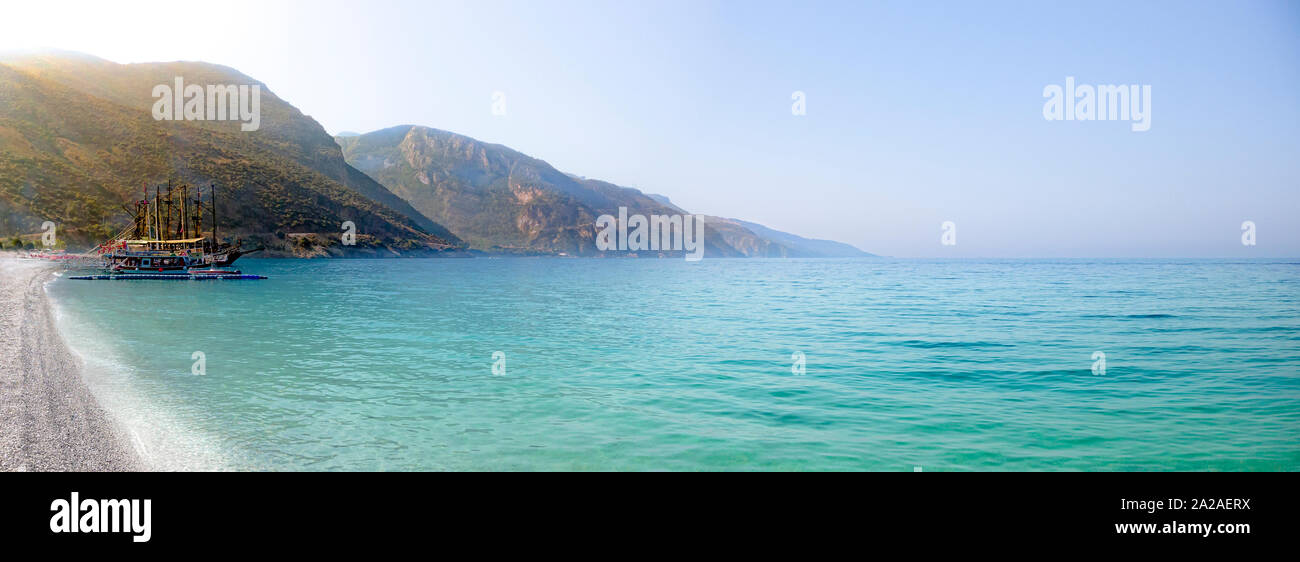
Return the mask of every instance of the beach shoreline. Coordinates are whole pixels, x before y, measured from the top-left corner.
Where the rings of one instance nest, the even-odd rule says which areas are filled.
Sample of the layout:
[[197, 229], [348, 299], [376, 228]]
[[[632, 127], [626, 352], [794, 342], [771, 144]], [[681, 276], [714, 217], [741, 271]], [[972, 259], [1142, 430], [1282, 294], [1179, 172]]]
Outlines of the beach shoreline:
[[33, 260], [19, 260], [11, 256], [0, 256], [0, 427], [0, 471], [123, 471], [142, 470], [143, 463], [130, 444], [125, 431], [97, 401], [83, 377], [83, 364], [68, 347], [55, 325], [54, 314], [44, 286], [60, 268], [57, 264]]

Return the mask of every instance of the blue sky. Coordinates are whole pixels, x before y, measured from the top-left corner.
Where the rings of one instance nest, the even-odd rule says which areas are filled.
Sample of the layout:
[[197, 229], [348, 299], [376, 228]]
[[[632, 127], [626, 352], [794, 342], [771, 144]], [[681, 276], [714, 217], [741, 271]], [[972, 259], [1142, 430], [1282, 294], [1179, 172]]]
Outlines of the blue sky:
[[[876, 253], [914, 257], [1244, 257], [1300, 257], [1300, 2], [798, 2], [532, 2], [360, 2], [148, 3], [131, 7], [46, 2], [9, 8], [0, 49], [50, 47], [82, 51], [119, 62], [198, 60], [230, 65], [258, 79], [332, 131], [364, 132], [398, 124], [428, 125], [511, 146], [569, 172], [664, 194], [690, 211], [743, 218], [807, 236], [837, 239]], [[1068, 75], [1081, 84], [1151, 85], [1151, 130], [1136, 134], [1125, 121], [1047, 121], [1042, 116], [1044, 86], [1063, 83]], [[1257, 246], [1242, 246], [1240, 225], [1248, 219], [1257, 225]], [[957, 245], [939, 244], [943, 221], [957, 223]], [[791, 115], [793, 91], [807, 93], [807, 115]], [[493, 116], [491, 95], [498, 90], [506, 95], [506, 116]]]

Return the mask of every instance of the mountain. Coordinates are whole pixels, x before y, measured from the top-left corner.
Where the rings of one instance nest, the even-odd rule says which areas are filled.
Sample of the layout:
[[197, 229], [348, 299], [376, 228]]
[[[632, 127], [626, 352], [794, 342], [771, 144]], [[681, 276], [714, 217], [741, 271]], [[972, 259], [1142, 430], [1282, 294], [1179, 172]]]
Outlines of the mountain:
[[[347, 161], [411, 204], [417, 211], [449, 228], [475, 249], [500, 253], [597, 255], [601, 253], [595, 246], [595, 220], [602, 214], [617, 215], [619, 207], [626, 207], [629, 214], [677, 214], [681, 210], [660, 203], [631, 188], [575, 177], [558, 171], [546, 163], [501, 145], [485, 143], [465, 136], [426, 127], [404, 125], [352, 137], [335, 137]], [[738, 252], [706, 228], [705, 253], [712, 256], [736, 256]]]
[[[346, 162], [338, 145], [318, 123], [278, 97], [263, 84], [228, 67], [198, 62], [150, 63], [123, 65], [76, 53], [48, 52], [0, 57], [0, 237], [35, 232], [45, 219], [59, 224], [61, 237], [88, 246], [107, 238], [126, 225], [128, 216], [120, 206], [141, 196], [143, 186], [176, 181], [204, 187], [215, 181], [219, 191], [218, 209], [222, 233], [294, 255], [441, 251], [465, 245], [452, 233]], [[172, 85], [178, 76], [188, 85], [255, 85], [260, 87], [260, 128], [244, 132], [239, 121], [171, 121], [154, 119], [154, 86]], [[339, 248], [337, 241], [344, 220], [357, 224], [357, 246]], [[317, 236], [288, 236], [307, 232]]]
[[730, 219], [765, 239], [780, 243], [802, 257], [834, 258], [855, 257], [878, 257], [848, 244], [829, 240], [811, 239], [775, 230], [756, 223], [734, 219]]
[[669, 197], [663, 195], [657, 194], [646, 194], [646, 196], [656, 201], [666, 205], [673, 205]]
[[[688, 214], [665, 197], [645, 194], [638, 190], [562, 172], [543, 161], [498, 144], [486, 143], [466, 136], [422, 126], [404, 125], [355, 136], [339, 136], [335, 138], [349, 164], [369, 175], [426, 216], [450, 229], [475, 249], [493, 252], [536, 254], [602, 255], [595, 245], [596, 219], [601, 215], [617, 216], [620, 207], [626, 207], [628, 214], [661, 215]], [[814, 255], [809, 246], [789, 243], [806, 239], [787, 234], [782, 239], [761, 236], [739, 221], [717, 217], [705, 217], [705, 255], [711, 257], [800, 257]]]

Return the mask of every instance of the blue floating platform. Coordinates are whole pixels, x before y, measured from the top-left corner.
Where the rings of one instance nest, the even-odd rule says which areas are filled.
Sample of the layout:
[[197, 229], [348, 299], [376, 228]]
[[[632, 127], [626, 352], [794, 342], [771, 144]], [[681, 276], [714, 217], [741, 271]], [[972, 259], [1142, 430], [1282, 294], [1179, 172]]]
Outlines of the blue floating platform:
[[266, 279], [268, 277], [249, 274], [223, 274], [207, 275], [185, 274], [128, 274], [124, 275], [99, 275], [71, 276], [67, 278], [74, 280], [255, 280]]

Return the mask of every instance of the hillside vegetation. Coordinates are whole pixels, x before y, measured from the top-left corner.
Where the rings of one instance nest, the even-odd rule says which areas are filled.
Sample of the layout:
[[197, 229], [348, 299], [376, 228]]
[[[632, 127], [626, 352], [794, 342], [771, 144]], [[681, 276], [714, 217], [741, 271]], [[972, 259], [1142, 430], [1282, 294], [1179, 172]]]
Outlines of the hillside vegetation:
[[[61, 236], [84, 248], [103, 240], [128, 224], [123, 204], [141, 197], [143, 187], [174, 181], [203, 187], [218, 184], [221, 234], [246, 238], [289, 253], [302, 253], [303, 243], [290, 243], [291, 233], [318, 233], [316, 245], [334, 245], [344, 220], [357, 224], [358, 246], [348, 252], [411, 252], [437, 251], [464, 245], [450, 231], [416, 211], [371, 178], [347, 165], [338, 147], [320, 125], [274, 95], [266, 86], [229, 68], [203, 63], [168, 63], [121, 65], [82, 55], [55, 53], [0, 58], [0, 238], [37, 231], [44, 220], [56, 222]], [[151, 115], [153, 86], [170, 84], [179, 75], [189, 84], [261, 84], [261, 128], [255, 132], [241, 132], [238, 121], [158, 121]]]

